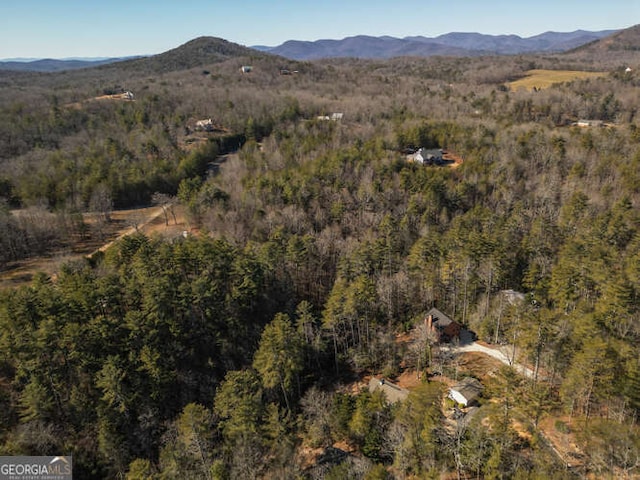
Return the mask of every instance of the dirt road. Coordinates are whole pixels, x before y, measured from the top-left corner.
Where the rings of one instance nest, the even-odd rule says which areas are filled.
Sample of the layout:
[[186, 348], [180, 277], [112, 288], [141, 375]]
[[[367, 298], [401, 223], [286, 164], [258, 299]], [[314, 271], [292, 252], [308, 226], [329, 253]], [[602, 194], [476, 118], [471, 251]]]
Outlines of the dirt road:
[[133, 234], [138, 231], [142, 231], [149, 224], [161, 215], [163, 214], [163, 207], [151, 207], [144, 209], [140, 209], [140, 214], [144, 216], [144, 219], [137, 225], [121, 230], [116, 238], [103, 245], [95, 251], [88, 255], [88, 257], [98, 252], [104, 252], [116, 242], [126, 236]]
[[[164, 214], [161, 206], [126, 210], [118, 210], [111, 212], [111, 222], [105, 226], [105, 243], [101, 243], [94, 238], [89, 240], [82, 238], [76, 239], [74, 243], [58, 251], [51, 252], [46, 256], [26, 258], [12, 263], [10, 268], [0, 272], [0, 289], [7, 287], [14, 287], [30, 283], [37, 272], [42, 272], [53, 277], [64, 263], [90, 256], [97, 252], [106, 250], [116, 241], [127, 235], [135, 233], [136, 229], [148, 235], [152, 233], [159, 233], [163, 235], [175, 236], [187, 229], [181, 209], [176, 208], [177, 223], [171, 222], [170, 226], [166, 226], [164, 220], [159, 218]], [[85, 221], [89, 224], [95, 221], [95, 214], [85, 214]], [[14, 215], [21, 215], [18, 210]]]
[[506, 365], [514, 367], [515, 370], [528, 378], [535, 378], [535, 371], [523, 365], [513, 361], [505, 352], [513, 352], [513, 346], [504, 346], [499, 349], [490, 347], [474, 341], [468, 342], [463, 341], [458, 345], [448, 345], [444, 348], [454, 353], [471, 352], [479, 352], [496, 359]]

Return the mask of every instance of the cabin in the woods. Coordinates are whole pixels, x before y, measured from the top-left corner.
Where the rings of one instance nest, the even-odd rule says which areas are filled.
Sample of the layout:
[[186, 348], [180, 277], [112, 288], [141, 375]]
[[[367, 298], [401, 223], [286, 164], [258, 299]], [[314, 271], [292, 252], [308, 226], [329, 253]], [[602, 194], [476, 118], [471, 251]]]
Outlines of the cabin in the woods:
[[470, 377], [466, 377], [449, 389], [448, 397], [457, 403], [466, 407], [476, 401], [483, 389], [482, 384], [477, 379]]
[[424, 321], [427, 332], [435, 338], [437, 342], [450, 342], [459, 338], [462, 328], [460, 324], [456, 322], [436, 308], [432, 308], [426, 315]]

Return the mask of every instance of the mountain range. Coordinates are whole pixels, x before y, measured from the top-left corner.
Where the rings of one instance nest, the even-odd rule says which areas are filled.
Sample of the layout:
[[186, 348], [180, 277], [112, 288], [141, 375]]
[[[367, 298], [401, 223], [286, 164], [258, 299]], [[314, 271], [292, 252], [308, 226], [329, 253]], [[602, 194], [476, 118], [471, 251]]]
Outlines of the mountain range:
[[476, 33], [449, 33], [435, 37], [413, 36], [402, 38], [386, 36], [377, 37], [360, 35], [337, 40], [298, 41], [290, 40], [276, 47], [256, 46], [251, 48], [297, 60], [307, 60], [342, 57], [369, 58], [390, 58], [400, 56], [428, 56], [439, 55], [452, 56], [505, 55], [528, 53], [554, 53], [567, 51], [612, 35], [616, 30], [593, 31], [577, 30], [573, 32], [548, 32], [525, 38], [515, 35], [491, 35]]
[[524, 53], [556, 53], [569, 51], [584, 55], [633, 53], [640, 50], [640, 25], [623, 30], [588, 31], [580, 30], [567, 33], [549, 32], [526, 38], [515, 35], [488, 35], [476, 33], [449, 33], [433, 38], [417, 36], [404, 38], [361, 36], [348, 37], [341, 40], [321, 40], [310, 42], [290, 40], [277, 47], [257, 46], [247, 47], [213, 37], [199, 37], [179, 47], [157, 55], [136, 57], [81, 59], [44, 59], [28, 61], [24, 59], [13, 59], [9, 61], [0, 61], [0, 71], [43, 72], [53, 72], [101, 66], [105, 69], [117, 64], [117, 68], [126, 70], [139, 69], [156, 73], [187, 69], [236, 57], [256, 58], [262, 55], [271, 56], [275, 55], [293, 60], [309, 60], [325, 58], [388, 58], [406, 56], [426, 57], [435, 55], [450, 56], [510, 55]]

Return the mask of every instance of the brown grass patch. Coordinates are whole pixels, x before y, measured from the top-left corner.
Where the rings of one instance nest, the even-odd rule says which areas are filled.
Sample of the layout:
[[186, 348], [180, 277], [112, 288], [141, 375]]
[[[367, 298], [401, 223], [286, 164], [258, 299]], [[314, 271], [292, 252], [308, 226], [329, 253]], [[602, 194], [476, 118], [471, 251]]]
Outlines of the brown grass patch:
[[593, 72], [581, 71], [559, 70], [547, 70], [537, 69], [526, 72], [526, 76], [508, 84], [511, 90], [515, 91], [521, 89], [532, 91], [534, 88], [541, 89], [545, 89], [555, 84], [583, 79], [605, 77], [609, 72]]
[[418, 372], [411, 370], [404, 370], [393, 382], [400, 387], [410, 390], [420, 385], [422, 381], [418, 376]]
[[450, 168], [458, 168], [464, 162], [463, 158], [454, 152], [450, 151], [446, 151], [443, 155], [443, 159]]
[[[575, 437], [574, 426], [568, 416], [556, 416], [550, 415], [542, 418], [538, 425], [538, 429], [542, 432], [544, 436], [552, 445], [556, 452], [566, 463], [576, 467], [582, 465], [584, 462], [585, 455], [578, 445]], [[555, 422], [560, 422], [567, 426], [565, 431], [559, 431]]]
[[460, 355], [459, 366], [461, 371], [482, 380], [492, 376], [496, 372], [504, 366], [500, 361], [481, 352], [465, 352]]

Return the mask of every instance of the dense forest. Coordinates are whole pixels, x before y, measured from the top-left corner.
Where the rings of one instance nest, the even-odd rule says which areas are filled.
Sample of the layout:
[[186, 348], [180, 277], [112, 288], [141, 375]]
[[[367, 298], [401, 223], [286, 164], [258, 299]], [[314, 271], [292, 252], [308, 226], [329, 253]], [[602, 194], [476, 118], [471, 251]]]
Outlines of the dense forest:
[[[83, 220], [85, 212], [99, 212], [106, 223], [113, 209], [178, 203], [199, 233], [168, 239], [136, 233], [103, 252], [64, 265], [54, 277], [39, 273], [30, 284], [0, 291], [0, 455], [72, 455], [77, 478], [336, 479], [483, 478], [632, 478], [640, 474], [640, 213], [639, 58], [630, 66], [576, 55], [323, 61], [302, 64], [209, 39], [198, 39], [165, 55], [67, 73], [0, 73], [0, 269], [9, 269], [16, 260], [49, 254], [76, 237], [101, 235], [98, 227]], [[435, 305], [488, 344], [508, 347], [517, 362], [530, 366], [536, 374], [527, 378], [505, 364], [481, 378], [485, 388], [476, 412], [465, 421], [452, 421], [448, 385], [470, 372], [429, 338], [417, 333], [427, 311]], [[536, 68], [607, 71], [603, 77], [557, 84], [548, 89], [511, 91], [507, 83]], [[380, 392], [356, 387], [371, 374], [394, 379], [407, 370], [422, 378], [404, 401], [392, 403]], [[455, 165], [422, 165], [407, 159], [419, 147], [445, 149], [464, 161]], [[570, 434], [580, 455], [569, 459], [558, 452], [541, 426], [546, 420], [558, 434]], [[213, 118], [215, 132], [196, 132], [196, 120]], [[578, 119], [602, 120], [602, 127], [578, 127]], [[521, 292], [520, 301], [508, 301], [504, 291]], [[219, 154], [237, 152], [211, 169]], [[132, 91], [135, 101], [109, 96]]]

